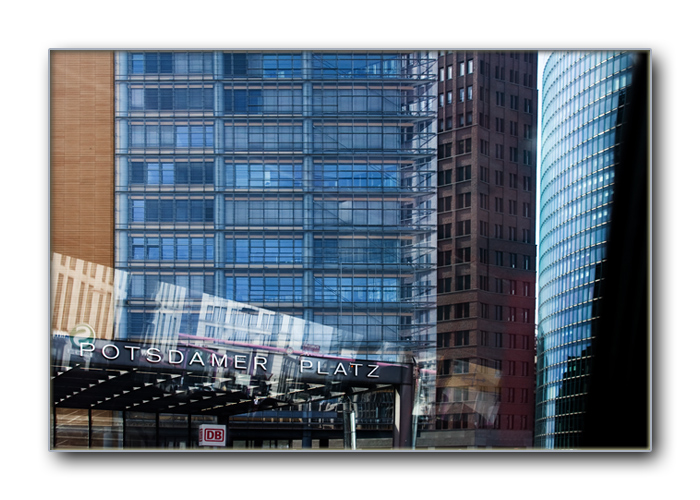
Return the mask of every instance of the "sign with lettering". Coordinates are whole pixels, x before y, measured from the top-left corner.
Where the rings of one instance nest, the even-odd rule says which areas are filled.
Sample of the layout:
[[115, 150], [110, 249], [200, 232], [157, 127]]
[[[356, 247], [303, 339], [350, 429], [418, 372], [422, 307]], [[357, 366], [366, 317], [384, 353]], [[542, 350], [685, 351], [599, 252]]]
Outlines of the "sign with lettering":
[[204, 424], [199, 426], [199, 438], [198, 442], [199, 446], [219, 446], [223, 447], [226, 446], [226, 425]]
[[[252, 376], [271, 381], [280, 376], [311, 383], [339, 382], [359, 386], [404, 383], [407, 376], [405, 365], [372, 360], [355, 359], [302, 352], [289, 352], [278, 349], [266, 349], [261, 346], [231, 347], [227, 349], [187, 346], [167, 347], [113, 340], [92, 339], [86, 336], [78, 345], [71, 345], [70, 355], [73, 362], [97, 368], [153, 370], [167, 372], [200, 373], [211, 377], [215, 372], [221, 377]], [[62, 346], [66, 344], [64, 339], [56, 337], [52, 341], [57, 357], [63, 359]]]

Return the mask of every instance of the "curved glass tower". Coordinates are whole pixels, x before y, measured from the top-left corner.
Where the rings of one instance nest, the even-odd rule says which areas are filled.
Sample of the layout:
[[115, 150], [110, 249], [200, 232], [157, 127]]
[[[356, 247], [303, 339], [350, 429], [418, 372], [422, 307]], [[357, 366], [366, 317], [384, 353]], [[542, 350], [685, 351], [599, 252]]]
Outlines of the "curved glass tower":
[[556, 52], [549, 57], [544, 68], [542, 90], [542, 123], [539, 304], [535, 446], [546, 448], [572, 448], [578, 446], [583, 423], [592, 355], [591, 348], [596, 318], [603, 265], [605, 261], [612, 197], [622, 121], [622, 113], [635, 55], [627, 52], [599, 51], [595, 52]]

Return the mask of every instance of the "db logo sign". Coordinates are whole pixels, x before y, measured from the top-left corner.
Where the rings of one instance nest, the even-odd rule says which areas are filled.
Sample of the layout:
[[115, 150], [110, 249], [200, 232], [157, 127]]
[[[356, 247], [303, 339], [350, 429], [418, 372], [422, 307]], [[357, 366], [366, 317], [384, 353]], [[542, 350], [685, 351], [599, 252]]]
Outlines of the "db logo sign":
[[226, 425], [217, 425], [207, 424], [199, 426], [199, 446], [226, 446]]

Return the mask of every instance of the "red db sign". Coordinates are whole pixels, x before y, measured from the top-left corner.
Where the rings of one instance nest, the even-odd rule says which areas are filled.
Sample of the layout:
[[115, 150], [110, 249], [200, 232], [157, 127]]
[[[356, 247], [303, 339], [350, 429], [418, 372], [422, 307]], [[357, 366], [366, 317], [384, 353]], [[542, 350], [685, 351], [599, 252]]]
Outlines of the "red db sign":
[[226, 446], [226, 425], [217, 425], [207, 424], [199, 426], [199, 446]]

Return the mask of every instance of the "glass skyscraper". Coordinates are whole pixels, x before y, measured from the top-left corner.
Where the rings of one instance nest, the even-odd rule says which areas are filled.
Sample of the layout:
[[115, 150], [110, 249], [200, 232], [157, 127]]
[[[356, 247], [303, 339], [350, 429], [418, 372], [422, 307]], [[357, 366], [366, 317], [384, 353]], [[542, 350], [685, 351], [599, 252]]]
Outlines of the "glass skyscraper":
[[539, 310], [535, 446], [546, 448], [576, 448], [583, 428], [589, 383], [595, 323], [599, 316], [600, 289], [606, 255], [616, 167], [620, 162], [619, 153], [626, 93], [631, 81], [635, 54], [628, 52], [596, 51], [592, 52], [557, 52], [550, 55], [544, 68], [542, 89], [541, 184], [539, 294]]
[[432, 62], [426, 54], [380, 53], [119, 52], [115, 54], [116, 146], [116, 268], [130, 272], [130, 283], [117, 337], [147, 337], [153, 325], [153, 301], [162, 283], [186, 289], [180, 332], [196, 333], [202, 296], [208, 295], [274, 309], [344, 332], [340, 336], [326, 337], [328, 329], [310, 330], [305, 342], [338, 353], [348, 346], [373, 355], [396, 356], [396, 342], [428, 340], [431, 330], [434, 215], [434, 151]]
[[424, 382], [419, 388], [420, 414], [429, 415], [434, 397], [435, 342], [436, 136], [436, 59], [429, 52], [345, 52], [123, 51], [114, 53], [114, 340], [174, 346], [203, 339], [389, 362], [417, 362]]

